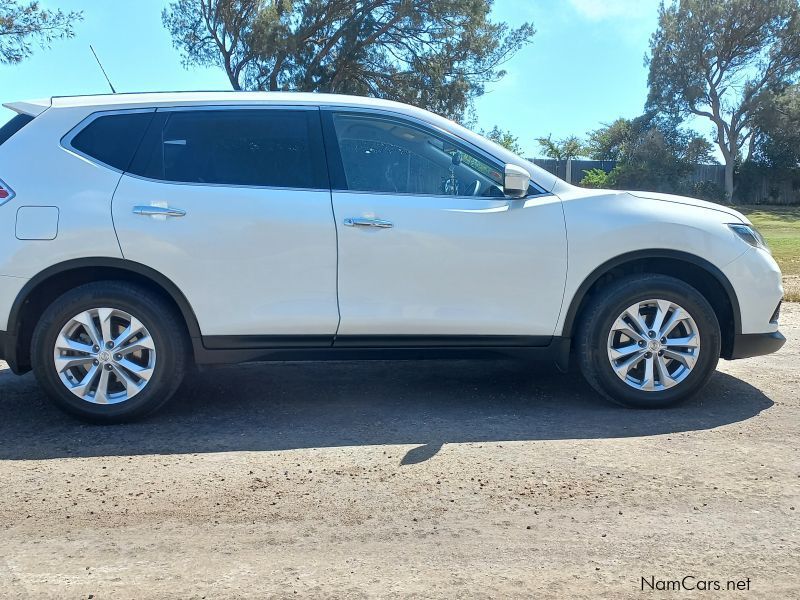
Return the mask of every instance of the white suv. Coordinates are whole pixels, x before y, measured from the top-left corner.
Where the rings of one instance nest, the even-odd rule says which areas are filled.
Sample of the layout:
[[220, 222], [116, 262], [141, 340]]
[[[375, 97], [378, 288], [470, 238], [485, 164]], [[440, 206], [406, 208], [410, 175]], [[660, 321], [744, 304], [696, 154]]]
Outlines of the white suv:
[[0, 353], [16, 374], [33, 369], [42, 387], [60, 407], [89, 420], [111, 422], [139, 417], [159, 407], [176, 391], [190, 365], [265, 360], [516, 355], [528, 359], [550, 358], [565, 370], [572, 353], [590, 384], [606, 398], [634, 407], [663, 407], [693, 394], [708, 380], [720, 358], [741, 358], [777, 351], [785, 341], [777, 326], [782, 291], [780, 272], [763, 241], [745, 217], [726, 206], [656, 193], [589, 190], [573, 187], [501, 147], [441, 117], [406, 105], [366, 98], [285, 93], [169, 93], [57, 98], [6, 105], [19, 114], [0, 130]]

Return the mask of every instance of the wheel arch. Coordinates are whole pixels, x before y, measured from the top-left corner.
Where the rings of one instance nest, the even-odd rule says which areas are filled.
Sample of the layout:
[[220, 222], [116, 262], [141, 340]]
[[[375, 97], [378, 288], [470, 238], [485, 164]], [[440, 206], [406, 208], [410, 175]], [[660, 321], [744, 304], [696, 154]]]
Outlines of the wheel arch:
[[9, 315], [6, 347], [10, 355], [5, 358], [12, 370], [17, 373], [23, 373], [31, 369], [30, 347], [33, 330], [41, 314], [57, 297], [76, 286], [95, 281], [105, 280], [137, 283], [158, 294], [173, 305], [181, 315], [187, 332], [193, 343], [201, 337], [198, 320], [189, 302], [177, 286], [167, 277], [147, 266], [130, 260], [107, 257], [94, 257], [69, 260], [53, 265], [42, 271], [29, 280], [16, 297]]
[[672, 276], [696, 288], [709, 302], [717, 315], [722, 333], [722, 357], [728, 358], [732, 352], [734, 337], [741, 332], [741, 320], [739, 302], [733, 286], [721, 270], [706, 259], [690, 253], [674, 250], [658, 249], [636, 251], [617, 256], [603, 263], [586, 277], [573, 296], [566, 313], [561, 335], [571, 337], [582, 312], [596, 293], [615, 280], [623, 276], [639, 273], [652, 273]]

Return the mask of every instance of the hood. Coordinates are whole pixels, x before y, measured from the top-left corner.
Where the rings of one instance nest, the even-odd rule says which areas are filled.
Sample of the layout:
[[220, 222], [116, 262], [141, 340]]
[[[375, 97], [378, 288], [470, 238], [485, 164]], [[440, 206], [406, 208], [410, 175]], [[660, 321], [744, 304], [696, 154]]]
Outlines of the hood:
[[657, 200], [698, 207], [717, 211], [728, 215], [743, 223], [751, 224], [749, 220], [742, 214], [731, 207], [711, 202], [688, 197], [662, 193], [642, 191], [626, 191], [626, 193], [637, 198]]

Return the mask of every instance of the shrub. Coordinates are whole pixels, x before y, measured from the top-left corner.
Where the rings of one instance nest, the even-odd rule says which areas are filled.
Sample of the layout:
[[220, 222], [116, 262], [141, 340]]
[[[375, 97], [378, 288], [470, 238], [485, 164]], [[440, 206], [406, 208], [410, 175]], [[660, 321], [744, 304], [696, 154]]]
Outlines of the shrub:
[[696, 198], [720, 203], [725, 201], [725, 188], [715, 182], [706, 180], [706, 181], [693, 182], [689, 186], [687, 195]]
[[610, 186], [609, 179], [609, 173], [608, 173], [602, 169], [596, 168], [584, 170], [584, 176], [580, 182], [581, 187], [594, 188], [607, 188]]

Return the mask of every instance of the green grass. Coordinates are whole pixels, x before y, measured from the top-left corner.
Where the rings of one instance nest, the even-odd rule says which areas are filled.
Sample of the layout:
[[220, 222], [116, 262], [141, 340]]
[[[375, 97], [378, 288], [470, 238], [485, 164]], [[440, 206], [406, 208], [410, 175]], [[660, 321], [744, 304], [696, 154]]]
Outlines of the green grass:
[[784, 277], [785, 300], [790, 301], [800, 302], [800, 207], [766, 206], [745, 206], [736, 208], [746, 215], [764, 237], [781, 269]]

